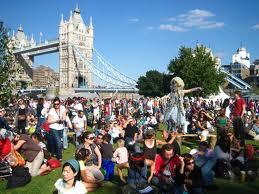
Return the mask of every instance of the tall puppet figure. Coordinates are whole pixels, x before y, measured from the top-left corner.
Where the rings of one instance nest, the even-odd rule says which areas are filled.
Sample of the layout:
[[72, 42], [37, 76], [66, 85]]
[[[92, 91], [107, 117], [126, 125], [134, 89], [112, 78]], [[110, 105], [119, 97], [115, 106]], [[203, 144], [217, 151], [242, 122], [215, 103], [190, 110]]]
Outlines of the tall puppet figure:
[[164, 117], [166, 122], [168, 122], [168, 131], [174, 130], [175, 131], [178, 129], [182, 129], [185, 133], [187, 132], [187, 128], [188, 122], [186, 121], [184, 105], [183, 106], [184, 100], [184, 95], [187, 93], [193, 92], [198, 90], [202, 90], [202, 88], [201, 87], [191, 88], [193, 89], [184, 90], [184, 81], [179, 77], [175, 77], [171, 80], [170, 85], [171, 92], [167, 95], [167, 99], [170, 99], [170, 103], [167, 103], [168, 106], [166, 108], [165, 117]]

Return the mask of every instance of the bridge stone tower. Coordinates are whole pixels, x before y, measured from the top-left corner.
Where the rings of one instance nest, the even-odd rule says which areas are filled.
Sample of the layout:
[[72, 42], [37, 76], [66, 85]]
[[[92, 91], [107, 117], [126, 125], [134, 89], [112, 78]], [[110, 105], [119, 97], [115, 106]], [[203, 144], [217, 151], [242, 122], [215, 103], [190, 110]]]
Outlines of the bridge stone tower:
[[[24, 54], [16, 56], [17, 61], [16, 65], [20, 67], [20, 71], [17, 75], [17, 78], [16, 78], [18, 82], [25, 83], [29, 88], [32, 83], [33, 74], [32, 65], [34, 61], [34, 57], [26, 54]], [[18, 49], [26, 47], [31, 47], [35, 46], [35, 42], [32, 34], [30, 41], [29, 39], [25, 34], [23, 29], [21, 25], [20, 26], [17, 31], [15, 35], [14, 31], [11, 39], [15, 46], [15, 48], [19, 48]]]
[[92, 87], [92, 73], [88, 66], [82, 60], [77, 58], [73, 46], [77, 47], [80, 51], [80, 52], [87, 60], [91, 61], [93, 56], [93, 28], [92, 19], [90, 16], [90, 21], [88, 27], [84, 22], [81, 16], [78, 6], [74, 9], [74, 13], [70, 12], [70, 17], [68, 21], [64, 21], [62, 13], [59, 28], [59, 51], [60, 83], [59, 81], [60, 89], [60, 95], [68, 95], [74, 92], [74, 88], [85, 88]]

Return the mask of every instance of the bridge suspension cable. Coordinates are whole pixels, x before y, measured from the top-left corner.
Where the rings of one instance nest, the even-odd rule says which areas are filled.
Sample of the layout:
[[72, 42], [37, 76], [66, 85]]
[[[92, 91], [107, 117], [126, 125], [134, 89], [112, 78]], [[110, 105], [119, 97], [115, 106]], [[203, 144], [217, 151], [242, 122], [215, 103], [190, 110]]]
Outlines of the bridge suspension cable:
[[110, 63], [94, 48], [93, 50], [95, 55], [100, 62], [104, 65], [111, 74], [119, 79], [124, 82], [130, 83], [136, 85], [136, 81], [133, 79], [125, 75], [120, 72]]
[[91, 72], [95, 75], [101, 80], [108, 84], [110, 84], [114, 87], [129, 88], [135, 88], [136, 86], [135, 84], [124, 81], [118, 78], [116, 77], [118, 76], [114, 76], [103, 70], [97, 66], [96, 65], [96, 64], [86, 58], [76, 46], [72, 45], [71, 45], [74, 51], [75, 55], [76, 55], [82, 60], [84, 65], [88, 68], [89, 68]]

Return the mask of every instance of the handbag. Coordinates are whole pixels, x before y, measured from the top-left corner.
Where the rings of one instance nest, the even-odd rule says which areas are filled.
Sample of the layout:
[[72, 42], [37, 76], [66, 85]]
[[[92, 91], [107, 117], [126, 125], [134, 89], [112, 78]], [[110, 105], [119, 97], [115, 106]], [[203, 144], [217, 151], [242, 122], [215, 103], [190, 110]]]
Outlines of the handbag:
[[26, 162], [25, 161], [23, 157], [22, 157], [18, 151], [14, 150], [13, 153], [14, 157], [15, 156], [17, 164], [17, 166], [24, 166]]
[[52, 158], [47, 161], [48, 167], [49, 165], [52, 169], [61, 167], [61, 164], [59, 160]]

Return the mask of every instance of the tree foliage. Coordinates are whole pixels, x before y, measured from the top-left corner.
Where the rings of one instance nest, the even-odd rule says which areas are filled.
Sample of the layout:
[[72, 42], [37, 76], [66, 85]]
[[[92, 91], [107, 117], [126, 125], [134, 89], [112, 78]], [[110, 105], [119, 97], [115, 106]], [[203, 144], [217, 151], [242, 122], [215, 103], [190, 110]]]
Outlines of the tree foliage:
[[215, 67], [216, 63], [209, 52], [208, 52], [204, 46], [198, 46], [194, 49], [185, 47], [181, 47], [179, 51], [179, 56], [169, 62], [168, 68], [169, 72], [173, 72], [175, 76], [179, 76], [184, 80], [185, 84], [185, 88], [201, 87], [204, 89], [200, 95], [204, 96], [216, 93], [219, 91], [219, 86], [224, 83], [225, 74], [218, 71]]
[[3, 105], [11, 98], [13, 94], [13, 90], [15, 86], [15, 79], [16, 73], [18, 70], [16, 67], [15, 63], [15, 59], [13, 53], [13, 48], [12, 43], [8, 36], [8, 31], [3, 22], [0, 21], [0, 104]]
[[145, 76], [140, 76], [137, 82], [137, 87], [139, 90], [139, 94], [152, 97], [158, 96], [160, 97], [164, 95], [164, 89], [165, 91], [164, 83], [165, 79], [164, 74], [160, 73], [161, 72], [154, 70], [150, 70], [152, 71], [147, 71]]

